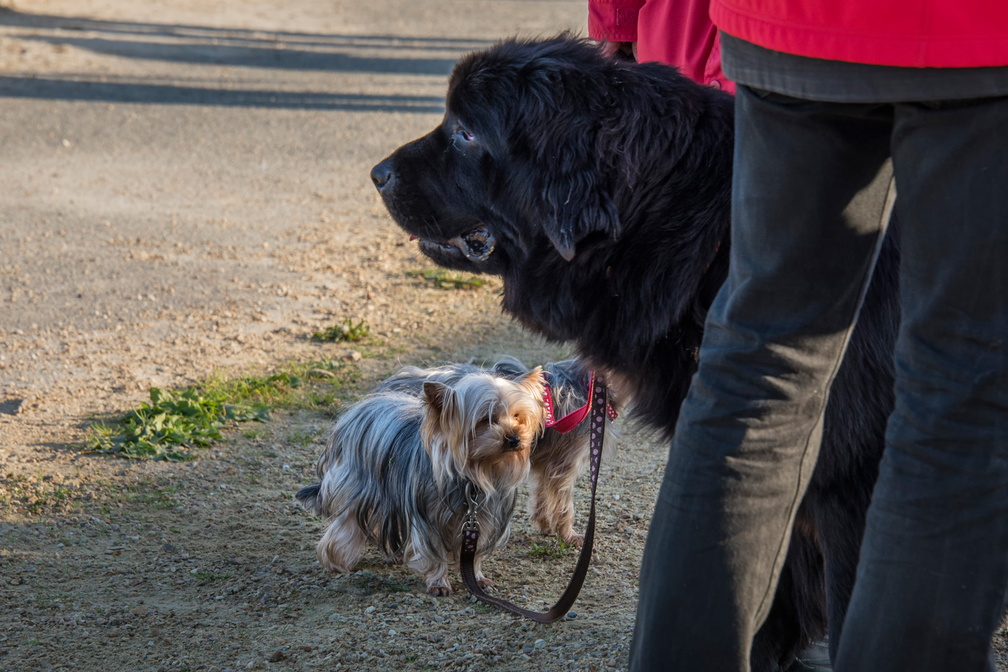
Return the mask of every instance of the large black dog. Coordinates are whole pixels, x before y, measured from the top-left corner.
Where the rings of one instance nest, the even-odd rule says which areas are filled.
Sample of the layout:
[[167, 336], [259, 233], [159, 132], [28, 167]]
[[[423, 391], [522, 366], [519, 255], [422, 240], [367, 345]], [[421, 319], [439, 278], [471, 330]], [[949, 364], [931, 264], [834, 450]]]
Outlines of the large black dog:
[[[628, 64], [607, 59], [589, 42], [564, 36], [541, 41], [508, 41], [460, 60], [451, 77], [444, 120], [433, 132], [400, 148], [373, 169], [371, 176], [396, 223], [420, 240], [420, 249], [438, 264], [458, 270], [503, 276], [503, 308], [529, 329], [555, 341], [571, 342], [635, 408], [641, 419], [671, 435], [696, 364], [705, 313], [726, 274], [729, 249], [730, 190], [733, 143], [733, 100], [728, 94], [698, 85], [661, 64]], [[884, 428], [892, 403], [892, 349], [899, 319], [896, 291], [899, 250], [891, 232], [827, 408], [822, 454], [796, 522], [788, 558], [770, 616], [757, 636], [752, 656], [754, 671], [789, 669], [797, 652], [830, 631], [836, 641], [852, 588], [866, 513], [884, 442]]]

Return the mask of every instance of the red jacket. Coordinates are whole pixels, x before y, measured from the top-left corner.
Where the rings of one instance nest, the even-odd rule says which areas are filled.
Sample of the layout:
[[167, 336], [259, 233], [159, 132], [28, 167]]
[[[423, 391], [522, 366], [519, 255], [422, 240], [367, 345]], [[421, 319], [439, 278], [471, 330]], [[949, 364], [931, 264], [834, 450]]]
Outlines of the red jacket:
[[971, 67], [1008, 65], [1008, 0], [710, 0], [710, 14], [718, 28], [728, 34], [769, 49], [798, 55], [849, 62], [910, 67]]
[[709, 0], [588, 0], [588, 35], [594, 39], [615, 42], [637, 42], [637, 57], [641, 62], [656, 61], [677, 66], [684, 75], [702, 84], [713, 85], [734, 93], [736, 85], [725, 77], [721, 68], [720, 43], [717, 31], [709, 17], [708, 8]]

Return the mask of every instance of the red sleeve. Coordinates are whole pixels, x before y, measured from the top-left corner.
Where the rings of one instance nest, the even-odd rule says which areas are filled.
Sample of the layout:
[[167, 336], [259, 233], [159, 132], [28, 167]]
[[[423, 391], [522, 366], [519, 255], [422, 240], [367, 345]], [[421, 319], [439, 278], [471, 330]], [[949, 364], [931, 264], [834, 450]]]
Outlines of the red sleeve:
[[709, 0], [649, 0], [639, 13], [639, 25], [637, 55], [641, 62], [656, 61], [676, 66], [686, 76], [701, 84], [714, 85], [733, 93], [735, 89], [734, 84], [724, 76], [720, 61], [720, 43], [718, 33], [709, 15]]
[[588, 33], [590, 38], [602, 41], [621, 42], [632, 42], [637, 41], [637, 22], [639, 9], [644, 5], [646, 0], [588, 0]]

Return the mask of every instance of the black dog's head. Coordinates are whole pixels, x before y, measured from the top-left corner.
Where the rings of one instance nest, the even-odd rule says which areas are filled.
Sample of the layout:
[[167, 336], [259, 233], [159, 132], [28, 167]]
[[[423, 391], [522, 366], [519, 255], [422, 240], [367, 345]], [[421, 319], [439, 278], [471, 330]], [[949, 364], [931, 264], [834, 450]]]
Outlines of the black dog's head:
[[[504, 276], [503, 308], [526, 326], [555, 341], [578, 340], [583, 353], [594, 347], [601, 352], [596, 361], [626, 362], [638, 353], [650, 353], [654, 343], [666, 338], [683, 341], [669, 332], [688, 312], [693, 320], [703, 277], [727, 229], [731, 170], [732, 101], [729, 95], [689, 81], [674, 69], [660, 64], [630, 64], [606, 58], [594, 43], [564, 35], [542, 41], [509, 40], [461, 59], [451, 76], [443, 122], [430, 133], [398, 149], [372, 169], [371, 176], [395, 222], [420, 241], [421, 250], [441, 266], [469, 272]], [[634, 325], [633, 333], [616, 343], [614, 324]]]
[[461, 60], [451, 77], [444, 120], [433, 132], [398, 149], [374, 168], [371, 176], [392, 216], [406, 231], [420, 239], [421, 250], [440, 265], [473, 272], [501, 274], [542, 243], [548, 243], [559, 257], [570, 261], [582, 240], [595, 235], [618, 236], [621, 222], [604, 177], [602, 165], [609, 157], [599, 155], [598, 132], [606, 115], [607, 95], [605, 88], [619, 66], [603, 57], [589, 42], [563, 37], [537, 42], [509, 41]]

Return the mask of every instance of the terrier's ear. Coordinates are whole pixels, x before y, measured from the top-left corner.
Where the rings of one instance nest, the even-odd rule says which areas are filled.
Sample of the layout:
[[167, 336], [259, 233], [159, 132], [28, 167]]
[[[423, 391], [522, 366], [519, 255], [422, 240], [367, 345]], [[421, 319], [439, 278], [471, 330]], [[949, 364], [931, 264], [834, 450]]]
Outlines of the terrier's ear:
[[545, 380], [541, 366], [537, 366], [517, 383], [526, 389], [526, 390], [540, 401], [544, 400], [544, 392]]
[[445, 384], [433, 381], [425, 381], [423, 384], [423, 390], [428, 406], [439, 415], [443, 414], [446, 407], [450, 406], [453, 394], [452, 390]]
[[458, 465], [465, 463], [458, 461], [456, 453], [465, 446], [464, 438], [460, 433], [459, 423], [452, 421], [456, 410], [456, 401], [455, 394], [451, 388], [439, 382], [425, 381], [423, 387], [426, 409], [421, 424], [421, 436], [424, 446], [430, 457], [435, 481], [440, 487], [451, 479], [458, 470]]
[[427, 409], [425, 421], [432, 431], [440, 431], [453, 445], [453, 450], [461, 450], [460, 444], [464, 443], [463, 426], [461, 419], [461, 411], [458, 396], [452, 388], [442, 383], [433, 381], [425, 381], [423, 387]]

